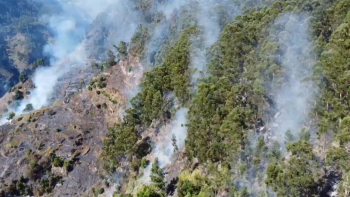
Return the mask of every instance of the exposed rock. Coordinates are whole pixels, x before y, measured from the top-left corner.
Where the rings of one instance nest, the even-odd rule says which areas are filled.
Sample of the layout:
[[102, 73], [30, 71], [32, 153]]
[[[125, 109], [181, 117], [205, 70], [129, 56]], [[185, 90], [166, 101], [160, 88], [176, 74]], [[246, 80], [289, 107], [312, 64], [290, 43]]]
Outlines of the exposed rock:
[[52, 165], [51, 170], [52, 173], [57, 176], [64, 177], [68, 175], [68, 172], [66, 168], [62, 167], [56, 167]]

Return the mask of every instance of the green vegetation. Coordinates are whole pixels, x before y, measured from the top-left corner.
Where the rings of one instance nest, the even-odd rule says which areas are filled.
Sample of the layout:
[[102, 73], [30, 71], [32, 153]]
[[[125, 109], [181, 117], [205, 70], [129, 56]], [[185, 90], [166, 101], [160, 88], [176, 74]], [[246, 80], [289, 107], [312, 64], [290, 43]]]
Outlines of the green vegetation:
[[[130, 49], [130, 53], [133, 55], [142, 55], [143, 52], [150, 35], [149, 36], [149, 32], [148, 28], [141, 25], [138, 28], [138, 30], [134, 35], [132, 39]], [[126, 51], [122, 49], [126, 47], [123, 47], [124, 44], [120, 43], [118, 48], [117, 46], [117, 51], [122, 55], [127, 55], [127, 51]]]
[[12, 111], [9, 115], [8, 120], [12, 120], [15, 116], [16, 114], [13, 112]]
[[[12, 180], [10, 185], [6, 188], [1, 188], [0, 193], [5, 196], [41, 196], [46, 194], [50, 194], [56, 185], [61, 179], [61, 177], [57, 177], [50, 173], [51, 169], [51, 161], [56, 162], [59, 163], [55, 154], [53, 152], [51, 155], [51, 160], [43, 158], [43, 156], [37, 154], [28, 148], [25, 152], [25, 156], [26, 164], [28, 161], [28, 165], [26, 166], [27, 170], [23, 173], [26, 173], [18, 179], [20, 180]], [[38, 183], [34, 189], [33, 187], [33, 183]], [[38, 163], [39, 159], [41, 161], [39, 165]]]
[[[350, 56], [350, 4], [349, 0], [315, 1], [311, 0], [237, 1], [244, 8], [240, 15], [231, 20], [230, 16], [219, 2], [211, 11], [217, 14], [221, 35], [212, 47], [204, 48], [204, 28], [196, 18], [199, 3], [193, 2], [177, 10], [167, 19], [163, 13], [152, 13], [154, 1], [134, 0], [135, 6], [146, 22], [139, 26], [130, 43], [121, 41], [114, 49], [118, 52], [107, 51], [107, 60], [100, 65], [93, 62], [93, 68], [104, 70], [116, 65], [119, 60], [128, 61], [133, 57], [148, 66], [138, 93], [131, 101], [131, 107], [125, 111], [123, 121], [109, 128], [104, 143], [101, 160], [107, 173], [113, 175], [121, 165], [127, 163], [128, 171], [124, 174], [122, 186], [113, 196], [163, 197], [168, 195], [168, 189], [176, 185], [178, 197], [247, 196], [270, 196], [270, 191], [275, 192], [277, 196], [322, 196], [329, 192], [333, 182], [339, 183], [337, 193], [341, 196], [349, 196], [350, 162], [349, 150], [350, 142], [349, 64]], [[284, 67], [282, 55], [289, 52], [280, 37], [296, 36], [282, 30], [291, 24], [276, 24], [277, 19], [283, 15], [292, 13], [298, 16], [307, 16], [310, 27], [309, 34], [313, 47], [306, 46], [299, 51], [298, 61], [314, 66], [314, 74], [302, 80], [315, 82], [315, 89], [306, 91], [315, 91], [317, 97], [307, 101], [307, 105], [313, 110], [307, 115], [311, 118], [301, 123], [305, 128], [300, 131], [288, 130], [274, 135], [278, 117], [274, 117], [282, 111], [276, 102], [277, 92], [289, 79]], [[149, 165], [148, 156], [154, 146], [151, 138], [165, 125], [170, 123], [176, 110], [181, 107], [189, 108], [186, 125], [188, 134], [184, 150], [177, 146], [178, 140], [174, 134], [171, 139], [175, 154], [184, 165], [176, 183], [166, 183], [164, 169], [160, 168], [157, 158], [151, 165], [151, 185], [144, 185], [138, 190], [131, 188]], [[29, 180], [40, 182], [40, 187], [34, 195], [49, 193], [60, 178], [42, 171], [49, 171], [52, 166], [64, 168], [68, 171], [73, 167], [75, 159], [81, 153], [76, 151], [70, 160], [64, 160], [52, 152], [48, 163], [39, 164], [35, 161], [40, 157], [31, 152], [27, 162], [30, 176], [13, 181], [9, 188], [16, 195], [28, 195], [32, 190], [27, 184]], [[88, 90], [100, 96], [105, 96], [112, 103], [95, 103], [96, 108], [103, 109], [118, 103], [116, 96], [108, 93], [107, 80], [106, 70], [91, 80]], [[192, 56], [197, 50], [205, 51], [206, 68], [207, 73], [194, 89], [191, 77], [197, 65], [193, 65]], [[12, 89], [13, 101], [24, 99], [23, 89], [19, 86]], [[167, 29], [163, 38], [153, 38], [159, 27], [164, 25]], [[105, 192], [104, 188], [96, 187], [92, 193], [97, 196]], [[35, 67], [45, 64], [44, 60], [38, 60], [31, 64]], [[32, 111], [34, 106], [27, 104], [25, 111]], [[30, 121], [34, 122], [37, 118], [35, 114], [30, 114]], [[26, 79], [25, 75], [16, 76], [23, 83]], [[83, 145], [78, 139], [73, 146]], [[303, 57], [312, 56], [311, 62]], [[16, 115], [10, 112], [9, 120]], [[93, 116], [94, 110], [90, 109], [89, 113]], [[159, 0], [159, 4], [167, 2]], [[263, 5], [257, 7], [258, 2]], [[12, 148], [18, 146], [8, 145]]]
[[50, 154], [50, 158], [52, 163], [55, 167], [63, 167], [64, 163], [64, 160], [59, 157], [58, 158], [54, 152]]
[[[349, 43], [349, 16], [350, 4], [347, 0], [322, 1], [281, 0], [264, 2], [267, 6], [252, 8], [257, 1], [248, 1], [241, 15], [236, 17], [233, 21], [227, 22], [227, 16], [219, 6], [214, 9], [220, 14], [220, 23], [222, 30], [219, 40], [206, 51], [208, 76], [200, 81], [196, 93], [192, 93], [190, 82], [191, 70], [190, 58], [191, 46], [195, 43], [195, 39], [189, 39], [190, 35], [200, 35], [201, 31], [192, 13], [198, 5], [190, 4], [178, 12], [178, 20], [172, 24], [167, 39], [154, 41], [159, 42], [161, 46], [157, 54], [151, 54], [150, 61], [156, 65], [153, 70], [147, 72], [141, 86], [141, 91], [131, 102], [133, 107], [125, 112], [124, 122], [111, 128], [104, 145], [103, 155], [106, 160], [106, 169], [112, 173], [122, 160], [133, 162], [133, 170], [140, 164], [145, 169], [146, 163], [137, 143], [143, 131], [155, 120], [163, 121], [169, 119], [166, 115], [171, 110], [164, 96], [173, 93], [182, 106], [189, 106], [188, 123], [188, 137], [186, 141], [186, 155], [190, 161], [199, 160], [200, 166], [203, 170], [187, 171], [181, 174], [177, 186], [179, 196], [217, 196], [219, 191], [228, 190], [234, 196], [250, 196], [255, 188], [233, 186], [242, 179], [258, 182], [261, 188], [269, 187], [280, 196], [317, 196], [325, 186], [325, 168], [336, 167], [346, 177], [350, 174], [350, 170], [347, 164], [350, 160], [347, 148], [350, 142], [350, 106], [348, 101]], [[320, 90], [320, 99], [310, 106], [314, 109], [310, 115], [312, 122], [307, 126], [312, 128], [310, 132], [315, 132], [316, 123], [319, 143], [323, 152], [319, 153], [308, 132], [302, 130], [299, 139], [292, 134], [300, 132], [287, 130], [284, 141], [266, 141], [266, 135], [258, 132], [265, 122], [271, 124], [272, 118], [278, 111], [274, 102], [275, 90], [287, 80], [282, 67], [281, 56], [286, 50], [281, 42], [271, 37], [271, 33], [283, 29], [286, 24], [274, 26], [275, 20], [284, 13], [292, 13], [309, 16], [310, 24], [310, 37], [315, 48], [308, 48], [299, 53], [312, 54], [316, 61], [314, 75], [304, 80], [313, 80]], [[132, 41], [129, 51], [142, 55], [147, 48], [144, 43], [153, 33], [153, 25], [165, 19], [161, 14], [155, 14], [152, 19], [153, 24], [148, 26], [140, 26]], [[141, 196], [157, 196], [159, 188], [153, 184], [142, 188], [137, 194]], [[149, 2], [139, 2], [136, 6], [148, 16]], [[346, 197], [349, 193], [346, 188], [348, 181], [342, 179], [340, 193]], [[120, 45], [117, 49], [125, 48], [120, 53], [126, 55], [127, 47]], [[175, 151], [179, 150], [173, 136], [172, 141]], [[331, 136], [335, 136], [333, 145]], [[270, 195], [262, 191], [261, 195]]]
[[166, 189], [165, 176], [163, 170], [159, 167], [158, 162], [158, 158], [155, 158], [153, 165], [152, 163], [151, 174], [151, 185], [149, 186], [144, 186], [138, 191], [137, 196], [138, 197], [165, 197], [166, 195]]
[[32, 104], [27, 104], [25, 109], [22, 111], [25, 111], [29, 112], [34, 110], [34, 108]]
[[189, 197], [209, 196], [213, 196], [206, 191], [206, 187], [208, 187], [206, 178], [201, 175], [200, 175], [199, 171], [194, 171], [193, 173], [189, 173], [188, 171], [184, 172], [179, 176], [179, 180], [177, 184], [178, 192], [178, 196], [180, 197], [184, 197], [191, 196]]
[[165, 196], [166, 185], [165, 180], [165, 175], [163, 171], [164, 170], [160, 168], [158, 162], [158, 158], [155, 158], [155, 159], [152, 165], [151, 172], [151, 176], [150, 174], [151, 180], [152, 185], [156, 188], [156, 192], [160, 194], [161, 196]]
[[98, 189], [92, 188], [92, 190], [94, 194], [94, 196], [96, 196], [97, 197], [105, 192], [104, 188], [100, 188]]
[[146, 160], [146, 158], [142, 158], [141, 163], [141, 167], [143, 168], [145, 168], [149, 165], [149, 161]]
[[[45, 46], [46, 40], [50, 33], [41, 19], [43, 14], [49, 14], [52, 10], [49, 8], [44, 6], [39, 2], [35, 2], [28, 0], [14, 1], [0, 0], [0, 58], [1, 67], [0, 78], [0, 82], [3, 84], [7, 84], [9, 89], [20, 81], [23, 83], [36, 67], [34, 66], [29, 66], [33, 61], [42, 56], [43, 47]], [[28, 72], [26, 77], [24, 72]], [[1, 91], [0, 96], [3, 96]]]
[[[118, 46], [117, 48], [115, 45], [115, 47], [117, 50], [119, 54], [122, 58], [125, 58], [128, 54], [128, 50], [127, 43], [123, 42], [125, 41], [120, 41], [119, 45]], [[136, 39], [140, 39], [138, 38], [133, 38]], [[136, 35], [137, 37], [139, 36], [137, 35]]]
[[141, 190], [137, 193], [137, 197], [163, 197], [163, 196], [159, 194], [155, 191], [154, 187], [150, 186], [145, 186], [143, 187], [141, 188], [143, 189], [139, 189]]
[[173, 134], [172, 137], [172, 144], [174, 148], [174, 152], [177, 152], [178, 150], [177, 142], [175, 134]]
[[[112, 96], [105, 91], [102, 91], [102, 94], [108, 98], [108, 100], [114, 104], [118, 104], [118, 101], [112, 98]], [[106, 106], [105, 108], [107, 108], [107, 103]]]
[[48, 178], [43, 178], [39, 180], [39, 183], [40, 187], [36, 188], [36, 191], [37, 195], [42, 195], [51, 193], [55, 186], [59, 181], [62, 178], [58, 177], [52, 176]]
[[304, 139], [302, 138], [297, 142], [292, 143], [288, 144], [287, 149], [291, 154], [290, 158], [288, 160], [282, 161], [278, 164], [277, 162], [270, 164], [267, 168], [267, 175], [266, 184], [272, 188], [276, 192], [278, 196], [312, 196], [318, 194], [317, 187], [320, 183], [317, 182], [322, 180], [321, 178], [316, 170], [318, 170], [318, 163], [311, 144], [309, 138]]
[[40, 58], [40, 59], [35, 60], [32, 64], [33, 68], [37, 68], [41, 66], [44, 66], [45, 64], [45, 60]]
[[21, 100], [25, 97], [24, 96], [23, 92], [19, 90], [15, 90], [13, 97], [14, 100]]
[[19, 180], [12, 180], [10, 184], [7, 188], [1, 188], [5, 190], [1, 191], [0, 189], [0, 195], [4, 196], [8, 195], [15, 196], [24, 196], [33, 195], [33, 188], [32, 188], [27, 184], [28, 182], [22, 175]]
[[106, 103], [103, 103], [103, 108], [106, 109], [108, 108], [106, 107], [108, 107]]
[[[91, 92], [93, 88], [97, 88], [102, 89], [106, 88], [107, 86], [106, 78], [102, 76], [98, 78], [93, 78], [90, 83], [88, 87], [88, 88]], [[96, 94], [100, 94], [101, 91], [99, 90], [95, 91], [98, 93]]]
[[22, 72], [19, 77], [19, 81], [23, 83], [24, 82], [28, 79], [28, 78], [25, 72]]
[[133, 108], [127, 110], [124, 118], [124, 122], [110, 129], [107, 138], [104, 142], [103, 152], [103, 156], [106, 160], [105, 167], [108, 171], [113, 172], [122, 160], [127, 158], [132, 160], [136, 158], [140, 160], [145, 155], [138, 147], [136, 143], [140, 135], [138, 128], [144, 125], [149, 125], [154, 119], [164, 117], [167, 107], [163, 98], [168, 93], [173, 91], [177, 97], [184, 103], [189, 99], [190, 93], [190, 74], [188, 69], [190, 62], [190, 57], [189, 48], [191, 35], [197, 32], [195, 28], [192, 28], [187, 30], [177, 42], [168, 57], [161, 66], [156, 67], [153, 71], [145, 74], [145, 79], [141, 85], [142, 91], [131, 101]]

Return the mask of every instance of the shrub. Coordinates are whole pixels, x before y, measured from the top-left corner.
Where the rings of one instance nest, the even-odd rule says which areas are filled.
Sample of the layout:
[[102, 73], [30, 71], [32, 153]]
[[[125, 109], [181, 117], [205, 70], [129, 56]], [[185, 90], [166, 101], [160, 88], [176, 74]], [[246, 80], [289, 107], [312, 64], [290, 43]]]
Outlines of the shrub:
[[16, 89], [15, 94], [13, 97], [14, 100], [22, 100], [24, 97], [23, 92], [22, 92], [18, 90], [17, 91]]
[[157, 193], [155, 188], [151, 186], [145, 186], [137, 193], [137, 197], [161, 197], [163, 196]]
[[92, 190], [94, 194], [94, 196], [98, 196], [104, 193], [105, 192], [104, 188], [97, 189], [93, 188], [92, 189]]
[[131, 162], [131, 169], [134, 171], [138, 171], [139, 167], [140, 169], [141, 164], [141, 160], [137, 158], [135, 159]]
[[50, 154], [51, 161], [54, 166], [57, 167], [63, 167], [64, 163], [64, 162], [59, 156], [58, 158], [54, 152]]
[[25, 72], [22, 72], [19, 77], [19, 79], [22, 83], [26, 81], [27, 80], [27, 76]]
[[60, 157], [56, 157], [53, 161], [52, 164], [56, 167], [63, 167], [64, 163], [64, 162]]
[[72, 163], [71, 160], [65, 160], [63, 166], [67, 171], [70, 171], [72, 167]]
[[32, 104], [27, 104], [25, 109], [22, 111], [32, 111], [34, 109]]
[[15, 113], [13, 112], [12, 111], [9, 115], [8, 120], [12, 120], [15, 116]]
[[34, 69], [35, 68], [36, 68], [40, 66], [44, 66], [45, 64], [45, 63], [44, 59], [37, 59], [36, 61], [32, 63]]
[[146, 158], [142, 158], [141, 162], [141, 166], [142, 168], [146, 168], [149, 164], [149, 162]]
[[107, 85], [107, 83], [105, 82], [100, 82], [99, 84], [98, 82], [98, 87], [102, 89], [106, 87]]

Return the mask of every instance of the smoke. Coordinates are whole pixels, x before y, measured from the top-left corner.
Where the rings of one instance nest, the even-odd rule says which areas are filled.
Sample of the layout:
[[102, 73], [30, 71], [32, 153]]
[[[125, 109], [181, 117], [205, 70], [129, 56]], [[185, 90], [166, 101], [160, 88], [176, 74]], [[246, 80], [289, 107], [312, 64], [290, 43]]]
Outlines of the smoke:
[[[185, 140], [187, 137], [187, 128], [186, 126], [187, 122], [187, 118], [188, 108], [180, 108], [175, 115], [175, 119], [168, 125], [166, 125], [162, 128], [158, 138], [159, 138], [157, 143], [151, 154], [153, 159], [158, 157], [159, 165], [162, 168], [166, 167], [167, 165], [171, 163], [173, 154], [175, 149], [172, 143], [172, 136], [174, 135], [176, 139], [176, 144], [180, 152], [185, 146]], [[146, 183], [150, 183], [150, 172], [152, 163], [145, 168], [143, 177], [141, 178], [141, 182]]]
[[[301, 14], [287, 13], [279, 16], [275, 21], [270, 31], [269, 41], [278, 45], [279, 51], [278, 55], [270, 57], [276, 58], [282, 71], [280, 76], [274, 78], [273, 84], [265, 84], [271, 87], [270, 94], [273, 95], [273, 100], [275, 104], [276, 113], [273, 118], [272, 123], [268, 125], [269, 128], [264, 139], [270, 151], [274, 149], [281, 151], [282, 157], [286, 155], [284, 143], [288, 129], [293, 134], [294, 138], [298, 137], [302, 127], [308, 124], [309, 116], [310, 111], [317, 92], [317, 88], [313, 81], [309, 79], [313, 74], [313, 67], [316, 61], [312, 53], [314, 48], [312, 42], [309, 18], [306, 14]], [[265, 159], [259, 164], [259, 168], [253, 165], [249, 167], [242, 176], [237, 168], [234, 174], [238, 176], [235, 180], [236, 185], [240, 188], [244, 187], [248, 188], [252, 195], [257, 195], [263, 192], [267, 192], [274, 196], [272, 191], [267, 188], [263, 181], [266, 177], [265, 171], [269, 162], [265, 155]], [[256, 149], [258, 140], [262, 135], [253, 131], [248, 137], [249, 145], [247, 145], [245, 155], [249, 156], [253, 155], [257, 152], [262, 151]], [[280, 146], [275, 145], [276, 140]], [[259, 174], [264, 176], [259, 177]]]
[[307, 122], [311, 107], [311, 104], [314, 99], [315, 93], [317, 89], [312, 80], [308, 80], [307, 78], [313, 76], [313, 67], [316, 60], [312, 54], [313, 48], [312, 41], [309, 30], [310, 25], [308, 16], [304, 14], [296, 14], [288, 13], [281, 16], [276, 20], [274, 25], [277, 31], [273, 33], [273, 39], [276, 40], [280, 48], [283, 52], [280, 58], [280, 62], [282, 66], [284, 79], [274, 99], [278, 109], [278, 114], [276, 114], [277, 132], [278, 141], [281, 143], [286, 132], [289, 130], [294, 134], [302, 129], [303, 125]]
[[170, 18], [174, 12], [178, 10], [183, 6], [190, 3], [193, 0], [173, 0], [169, 2], [167, 2], [167, 3], [157, 7], [157, 10], [161, 12], [163, 12], [166, 17], [166, 18]]
[[199, 6], [199, 10], [196, 15], [196, 17], [198, 24], [202, 31], [202, 37], [192, 37], [193, 43], [200, 43], [192, 45], [191, 62], [194, 68], [194, 72], [192, 76], [192, 83], [196, 91], [199, 79], [205, 77], [207, 74], [206, 69], [207, 61], [207, 57], [206, 55], [209, 48], [213, 46], [218, 40], [224, 23], [233, 20], [234, 17], [240, 14], [241, 8], [229, 1], [225, 0], [209, 0], [205, 1], [198, 1]]
[[[199, 41], [199, 46], [192, 45], [191, 62], [195, 70], [192, 76], [192, 82], [195, 86], [195, 91], [198, 84], [199, 79], [205, 76], [207, 63], [206, 56], [207, 49], [213, 45], [218, 39], [221, 31], [220, 29], [218, 16], [213, 8], [215, 5], [216, 0], [210, 0], [208, 1], [204, 1], [200, 2], [199, 7], [199, 11], [196, 16], [198, 21], [198, 25], [203, 29], [203, 36]], [[192, 38], [194, 43], [198, 42], [196, 38]]]
[[204, 43], [204, 47], [208, 47], [212, 45], [216, 42], [219, 37], [221, 31], [221, 27], [219, 25], [219, 17], [217, 12], [212, 8], [215, 8], [217, 4], [218, 0], [207, 0], [209, 1], [204, 1], [200, 2], [200, 9], [201, 9], [197, 15], [197, 19], [199, 23], [199, 25], [203, 27], [204, 29], [204, 39], [205, 37]]
[[59, 78], [72, 69], [74, 69], [79, 66], [83, 66], [86, 61], [86, 58], [83, 44], [81, 44], [81, 40], [83, 39], [88, 26], [89, 21], [85, 20], [86, 13], [71, 3], [62, 1], [61, 4], [62, 10], [59, 14], [50, 16], [43, 16], [43, 20], [48, 17], [48, 26], [53, 35], [53, 41], [44, 47], [44, 54], [50, 57], [50, 67], [40, 68], [35, 71], [33, 78], [33, 80], [35, 87], [31, 93], [30, 97], [23, 101], [17, 111], [17, 113], [21, 113], [27, 104], [31, 103], [36, 110], [48, 105], [49, 98], [52, 94], [55, 86]]
[[[138, 26], [143, 23], [143, 19], [139, 13], [134, 9], [134, 5], [131, 1], [119, 0], [106, 0], [112, 3], [108, 9], [103, 12], [99, 14], [94, 22], [98, 28], [103, 28], [107, 30], [108, 35], [105, 40], [106, 48], [112, 48], [113, 45], [118, 45], [120, 41], [130, 42], [137, 29]], [[98, 0], [93, 1], [99, 2]]]
[[[136, 11], [133, 10], [133, 6], [129, 1], [117, 0], [79, 0], [73, 1], [61, 0], [57, 0], [56, 4], [58, 13], [53, 15], [43, 15], [42, 20], [48, 24], [48, 26], [52, 33], [52, 40], [44, 48], [43, 54], [50, 57], [50, 66], [37, 69], [32, 77], [35, 87], [31, 92], [30, 96], [22, 101], [20, 105], [16, 110], [17, 115], [22, 113], [27, 104], [32, 104], [35, 110], [40, 109], [49, 105], [51, 101], [52, 94], [57, 83], [65, 74], [78, 68], [83, 68], [87, 66], [89, 62], [90, 48], [94, 47], [86, 36], [88, 32], [98, 28], [102, 29], [108, 27], [108, 33], [106, 39], [106, 47], [110, 47], [122, 40], [129, 42], [137, 27], [140, 22]], [[100, 26], [91, 26], [98, 23], [99, 21], [103, 21]], [[46, 1], [36, 0], [42, 3], [51, 3]], [[92, 35], [90, 39], [95, 39]]]

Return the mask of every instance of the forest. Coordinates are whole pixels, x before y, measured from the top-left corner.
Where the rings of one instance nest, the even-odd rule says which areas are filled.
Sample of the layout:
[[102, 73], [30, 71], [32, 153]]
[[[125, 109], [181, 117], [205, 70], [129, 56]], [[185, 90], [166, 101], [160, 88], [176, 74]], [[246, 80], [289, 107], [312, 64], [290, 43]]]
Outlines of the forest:
[[[349, 160], [349, 153], [347, 147], [349, 142], [348, 91], [348, 31], [350, 1], [267, 1], [258, 7], [247, 4], [242, 14], [235, 17], [232, 22], [222, 17], [220, 38], [211, 46], [206, 48], [207, 74], [198, 83], [197, 92], [193, 91], [195, 86], [191, 81], [191, 74], [196, 71], [189, 58], [196, 40], [188, 37], [192, 35], [203, 36], [203, 29], [193, 16], [186, 11], [196, 4], [185, 7], [179, 13], [182, 25], [189, 24], [181, 36], [167, 37], [177, 40], [169, 50], [164, 46], [160, 53], [167, 50], [167, 55], [159, 60], [161, 64], [145, 74], [141, 92], [132, 100], [132, 106], [127, 113], [122, 124], [111, 130], [104, 145], [104, 154], [108, 161], [106, 168], [112, 172], [123, 159], [133, 162], [132, 170], [142, 174], [141, 159], [149, 153], [142, 152], [136, 143], [144, 130], [155, 120], [167, 121], [172, 106], [167, 106], [167, 95], [173, 93], [183, 107], [189, 107], [188, 120], [188, 133], [185, 150], [188, 161], [198, 160], [200, 167], [194, 170], [190, 167], [180, 175], [176, 186], [178, 196], [217, 196], [226, 191], [232, 196], [270, 196], [274, 194], [278, 196], [327, 196], [329, 179], [339, 179], [337, 192], [339, 196], [349, 196], [349, 191], [347, 177], [349, 173], [347, 167]], [[283, 109], [274, 98], [280, 89], [288, 83], [288, 75], [281, 56], [288, 56], [288, 52], [296, 56], [297, 72], [308, 72], [299, 79], [306, 83], [301, 91], [316, 92], [305, 99], [306, 107], [310, 109], [298, 129], [281, 131], [270, 129], [275, 117]], [[309, 26], [305, 30], [309, 37], [309, 44], [299, 48], [293, 54], [290, 50], [287, 42], [272, 33], [287, 29], [287, 24], [275, 24], [285, 14], [289, 19], [295, 17], [296, 23], [303, 23], [304, 19]], [[136, 196], [165, 196], [164, 173], [154, 161], [152, 168], [151, 184], [140, 189]], [[267, 132], [285, 132], [283, 139], [266, 138]], [[294, 32], [281, 32], [292, 38]], [[311, 63], [311, 73], [306, 70]]]
[[[89, 84], [81, 83], [81, 89], [74, 93], [61, 105], [58, 101], [51, 106], [42, 105], [42, 109], [34, 111], [32, 103], [26, 105], [23, 118], [11, 111], [7, 126], [13, 126], [9, 139], [13, 138], [13, 133], [27, 129], [22, 120], [27, 114], [35, 132], [45, 130], [45, 124], [40, 124], [40, 116], [44, 116], [54, 123], [56, 113], [77, 113], [77, 122], [82, 123], [93, 121], [96, 128], [80, 128], [72, 123], [64, 129], [60, 122], [54, 126], [54, 136], [68, 136], [59, 143], [57, 150], [74, 137], [62, 134], [71, 128], [79, 133], [69, 157], [51, 152], [42, 165], [37, 165], [34, 160], [45, 157], [30, 150], [25, 151], [30, 168], [39, 178], [32, 180], [40, 185], [40, 194], [49, 194], [63, 185], [64, 176], [60, 177], [41, 171], [62, 168], [69, 176], [80, 162], [96, 156], [96, 184], [87, 192], [87, 196], [140, 197], [163, 197], [167, 196], [190, 197], [273, 197], [350, 196], [350, 95], [350, 0], [189, 0], [131, 0], [124, 4], [119, 2], [112, 6], [127, 6], [127, 14], [120, 18], [108, 18], [109, 8], [98, 14], [83, 34], [76, 37], [83, 40], [90, 55], [79, 72], [94, 72]], [[51, 13], [51, 8], [0, 0], [0, 11], [11, 12], [12, 18], [5, 14], [0, 16], [1, 25], [0, 36], [15, 35], [19, 32], [26, 35], [30, 52], [26, 58], [29, 68], [14, 71], [16, 78], [12, 83], [24, 84], [35, 69], [47, 63], [47, 57], [38, 55], [50, 34], [38, 18], [40, 12]], [[26, 178], [22, 176], [9, 186], [9, 191], [0, 189], [0, 196], [13, 196], [33, 193]], [[136, 88], [112, 89], [118, 85], [139, 74], [143, 76]], [[75, 150], [89, 139], [98, 138], [89, 149], [84, 146], [81, 152]], [[14, 100], [26, 100], [18, 86], [13, 95]], [[13, 64], [5, 53], [0, 66]], [[116, 73], [124, 78], [117, 83], [111, 79]], [[0, 43], [0, 53], [6, 52], [7, 43]], [[114, 26], [109, 26], [109, 20], [121, 22]], [[25, 11], [17, 13], [12, 7], [17, 7]], [[120, 32], [132, 32], [134, 34], [121, 36]], [[141, 67], [142, 72], [133, 67], [133, 63]], [[108, 124], [107, 118], [112, 118], [115, 124]], [[87, 137], [97, 128], [96, 136]], [[63, 78], [66, 73], [62, 72], [57, 78]], [[67, 70], [76, 68], [72, 65]]]

